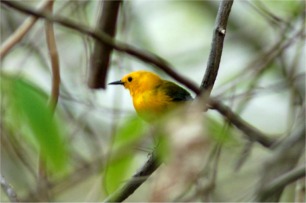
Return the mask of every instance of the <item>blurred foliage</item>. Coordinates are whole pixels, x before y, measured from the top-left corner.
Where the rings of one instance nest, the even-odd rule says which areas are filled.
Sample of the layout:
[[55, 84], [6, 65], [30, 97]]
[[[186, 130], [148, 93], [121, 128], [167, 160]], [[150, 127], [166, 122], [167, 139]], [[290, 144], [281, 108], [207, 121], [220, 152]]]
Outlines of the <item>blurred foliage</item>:
[[207, 130], [209, 135], [211, 135], [213, 139], [215, 139], [216, 142], [221, 143], [235, 143], [234, 137], [235, 139], [235, 134], [233, 131], [233, 129], [228, 123], [226, 124], [220, 122], [216, 119], [212, 117], [207, 117], [205, 121], [206, 123]]
[[[155, 131], [153, 124], [145, 124], [136, 117], [128, 91], [121, 87], [110, 87], [105, 90], [90, 90], [87, 86], [87, 75], [90, 62], [90, 55], [94, 41], [90, 37], [58, 25], [54, 25], [61, 66], [61, 91], [58, 105], [55, 112], [51, 112], [48, 103], [52, 80], [49, 57], [44, 35], [44, 20], [39, 20], [26, 36], [1, 60], [1, 173], [14, 188], [21, 201], [71, 201], [86, 202], [103, 201], [107, 195], [122, 185], [147, 160], [147, 154], [152, 151], [150, 133], [159, 132], [160, 144], [157, 149], [163, 159], [167, 159], [171, 152], [168, 145], [172, 142], [166, 135], [162, 128]], [[301, 0], [285, 1], [275, 1], [257, 0], [248, 1], [236, 0], [231, 11], [218, 78], [211, 95], [226, 104], [243, 119], [271, 137], [280, 138], [287, 137], [295, 128], [295, 123], [304, 112], [305, 82], [305, 2]], [[118, 20], [117, 39], [147, 51], [153, 52], [170, 62], [177, 72], [185, 76], [197, 84], [201, 83], [209, 53], [216, 15], [220, 1], [152, 1], [135, 0], [124, 1]], [[211, 160], [195, 181], [192, 188], [181, 195], [178, 201], [226, 201], [243, 202], [252, 200], [260, 175], [260, 171], [272, 151], [255, 144], [249, 145], [240, 132], [214, 111], [210, 110], [206, 113], [203, 136], [210, 136], [213, 140], [205, 149], [201, 163], [206, 163], [209, 156]], [[55, 2], [55, 14], [94, 28], [99, 10], [98, 1], [66, 0]], [[122, 53], [114, 52], [108, 78], [109, 82], [117, 80], [130, 71], [142, 69], [154, 71], [166, 79], [171, 78], [158, 69]], [[1, 44], [20, 26], [26, 16], [1, 4], [0, 20]], [[38, 184], [38, 160], [40, 148], [47, 163], [48, 170], [46, 183], [49, 196], [39, 197], [44, 188]], [[154, 176], [135, 192], [127, 201], [149, 201], [154, 188]], [[286, 188], [281, 201], [293, 201], [295, 183]], [[19, 2], [33, 7], [38, 4], [38, 0], [25, 0]], [[222, 144], [219, 155], [212, 150], [212, 146]], [[168, 177], [177, 175], [183, 167], [177, 167]], [[1, 201], [8, 201], [7, 196], [1, 190]], [[209, 185], [210, 177], [216, 185]], [[183, 126], [175, 126], [176, 130]], [[241, 163], [238, 171], [237, 163]]]
[[170, 144], [170, 140], [166, 133], [162, 131], [159, 132], [155, 134], [157, 135], [153, 135], [157, 138], [154, 139], [158, 140], [154, 142], [156, 142], [156, 149], [155, 147], [156, 154], [158, 161], [163, 162], [170, 159], [168, 158], [172, 156], [172, 151], [169, 149], [171, 149]]
[[127, 118], [123, 125], [119, 127], [119, 128], [113, 138], [110, 153], [109, 159], [105, 168], [104, 179], [104, 187], [108, 195], [117, 190], [121, 184], [131, 175], [131, 166], [133, 166], [135, 159], [135, 151], [133, 148], [143, 137], [145, 130], [145, 126], [142, 120], [138, 117], [134, 117]]
[[9, 119], [5, 120], [7, 126], [9, 126], [14, 131], [17, 129], [22, 129], [21, 133], [25, 136], [20, 138], [25, 141], [30, 142], [36, 145], [37, 151], [41, 151], [47, 162], [47, 166], [54, 172], [59, 172], [68, 167], [67, 166], [68, 154], [67, 145], [65, 142], [63, 134], [64, 130], [64, 126], [59, 125], [58, 121], [54, 117], [48, 105], [48, 99], [46, 94], [32, 84], [25, 80], [11, 76], [1, 75], [1, 96], [4, 97], [2, 101], [7, 104], [6, 114], [12, 115]]

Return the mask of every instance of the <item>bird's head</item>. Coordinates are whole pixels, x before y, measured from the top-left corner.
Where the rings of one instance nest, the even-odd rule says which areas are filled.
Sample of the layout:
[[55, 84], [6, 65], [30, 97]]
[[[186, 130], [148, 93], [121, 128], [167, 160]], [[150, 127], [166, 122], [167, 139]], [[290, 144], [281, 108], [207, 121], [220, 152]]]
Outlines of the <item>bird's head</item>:
[[142, 93], [146, 91], [151, 90], [160, 84], [162, 80], [159, 76], [151, 72], [140, 70], [142, 71], [138, 71], [132, 72], [124, 76], [121, 80], [109, 83], [109, 85], [122, 85], [127, 89], [129, 90], [132, 96], [136, 94]]

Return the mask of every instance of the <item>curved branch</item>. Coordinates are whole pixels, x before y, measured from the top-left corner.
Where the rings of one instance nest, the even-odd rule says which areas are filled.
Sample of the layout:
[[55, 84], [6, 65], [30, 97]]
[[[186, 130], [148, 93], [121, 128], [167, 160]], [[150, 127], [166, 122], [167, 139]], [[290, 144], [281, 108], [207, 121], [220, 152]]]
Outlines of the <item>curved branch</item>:
[[[45, 29], [47, 44], [49, 52], [51, 64], [52, 78], [52, 86], [51, 95], [49, 103], [50, 108], [51, 106], [52, 112], [53, 112], [57, 104], [60, 90], [60, 71], [59, 58], [56, 43], [54, 31], [53, 27], [53, 23], [49, 21], [45, 21]], [[51, 11], [52, 13], [53, 7], [53, 0], [50, 0], [52, 3], [48, 5], [47, 10]]]
[[209, 97], [210, 93], [212, 89], [218, 74], [219, 66], [222, 54], [223, 46], [223, 42], [225, 37], [228, 18], [230, 13], [233, 2], [233, 0], [223, 0], [220, 4], [218, 11], [213, 37], [212, 42], [211, 49], [205, 74], [201, 84], [201, 90], [205, 92], [205, 94]]
[[107, 198], [104, 202], [122, 202], [132, 194], [133, 194], [135, 190], [141, 186], [157, 168], [160, 166], [161, 162], [158, 161], [156, 156], [153, 152], [147, 161], [137, 173], [132, 176], [131, 180], [128, 181], [124, 186], [114, 193]]
[[[49, 107], [51, 108], [51, 112], [54, 113], [58, 101], [60, 90], [60, 75], [59, 58], [57, 49], [56, 44], [55, 36], [53, 27], [53, 23], [49, 21], [45, 21], [45, 30], [47, 45], [49, 53], [51, 64], [52, 79], [52, 83], [51, 94], [49, 100]], [[40, 198], [44, 200], [49, 200], [49, 196], [47, 186], [48, 180], [48, 176], [46, 168], [46, 160], [44, 160], [42, 152], [41, 153], [41, 149], [39, 153], [38, 170], [38, 189]], [[54, 0], [49, 0], [50, 3], [48, 5], [45, 10], [51, 12], [52, 14], [53, 10]]]

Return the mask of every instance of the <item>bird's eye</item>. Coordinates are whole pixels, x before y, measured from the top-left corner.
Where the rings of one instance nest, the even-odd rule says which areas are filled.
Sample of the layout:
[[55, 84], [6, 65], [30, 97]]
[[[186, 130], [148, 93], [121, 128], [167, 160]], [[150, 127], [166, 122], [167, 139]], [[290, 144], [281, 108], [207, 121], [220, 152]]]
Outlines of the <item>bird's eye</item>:
[[133, 80], [132, 77], [128, 77], [128, 81], [131, 82]]

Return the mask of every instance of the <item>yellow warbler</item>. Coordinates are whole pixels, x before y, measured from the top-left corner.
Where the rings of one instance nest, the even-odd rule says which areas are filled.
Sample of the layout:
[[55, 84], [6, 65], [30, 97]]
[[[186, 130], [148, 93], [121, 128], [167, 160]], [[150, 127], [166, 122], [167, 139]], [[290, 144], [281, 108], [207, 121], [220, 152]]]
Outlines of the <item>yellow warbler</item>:
[[181, 103], [187, 101], [192, 100], [191, 94], [184, 89], [173, 82], [161, 79], [159, 76], [151, 72], [141, 70], [139, 71], [132, 72], [124, 76], [121, 80], [109, 83], [109, 85], [123, 85], [127, 89], [128, 89], [133, 100], [133, 104], [136, 111], [140, 117], [147, 121], [151, 121], [157, 118], [164, 113]]

